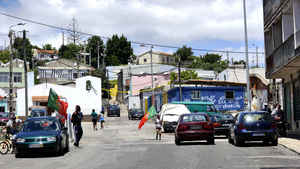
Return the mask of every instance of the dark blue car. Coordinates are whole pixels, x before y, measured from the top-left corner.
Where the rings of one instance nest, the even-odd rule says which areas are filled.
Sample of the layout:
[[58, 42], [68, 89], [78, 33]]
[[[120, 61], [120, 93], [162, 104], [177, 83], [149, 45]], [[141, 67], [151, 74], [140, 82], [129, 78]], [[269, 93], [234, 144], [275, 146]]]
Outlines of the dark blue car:
[[115, 116], [116, 117], [120, 117], [120, 107], [117, 105], [109, 105], [108, 108], [107, 113], [107, 117]]
[[241, 112], [236, 115], [234, 119], [234, 122], [230, 127], [228, 138], [228, 142], [233, 144], [237, 146], [239, 146], [243, 145], [245, 141], [262, 141], [266, 144], [267, 144], [271, 143], [272, 145], [277, 146], [278, 142], [278, 137], [276, 123], [274, 123], [272, 118], [270, 114], [266, 112]]
[[38, 152], [52, 152], [58, 154], [56, 155], [61, 155], [65, 152], [69, 151], [69, 142], [67, 128], [62, 125], [59, 120], [55, 117], [36, 117], [34, 118], [30, 118], [25, 121], [21, 131], [16, 135], [14, 139], [15, 145], [15, 151], [16, 149], [15, 156], [17, 157], [21, 154], [31, 153]]

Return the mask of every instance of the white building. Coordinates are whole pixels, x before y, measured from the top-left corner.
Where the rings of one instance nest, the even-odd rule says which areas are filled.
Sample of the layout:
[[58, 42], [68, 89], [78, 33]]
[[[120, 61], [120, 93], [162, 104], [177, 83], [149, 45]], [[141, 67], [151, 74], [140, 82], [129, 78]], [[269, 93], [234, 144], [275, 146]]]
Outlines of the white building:
[[[84, 115], [88, 115], [92, 112], [92, 108], [96, 110], [96, 112], [100, 112], [102, 107], [102, 98], [101, 83], [101, 79], [96, 77], [88, 76], [76, 79], [76, 83], [75, 87], [71, 87], [53, 84], [45, 83], [33, 86], [28, 89], [28, 107], [35, 106], [46, 106], [50, 89], [51, 87], [60, 97], [65, 98], [68, 103], [68, 107], [67, 112], [70, 113], [74, 113], [76, 105], [80, 105], [82, 111]], [[25, 116], [25, 92], [24, 88], [17, 91], [17, 107], [16, 111], [18, 116]], [[91, 85], [90, 90], [87, 89], [87, 84], [89, 80]]]

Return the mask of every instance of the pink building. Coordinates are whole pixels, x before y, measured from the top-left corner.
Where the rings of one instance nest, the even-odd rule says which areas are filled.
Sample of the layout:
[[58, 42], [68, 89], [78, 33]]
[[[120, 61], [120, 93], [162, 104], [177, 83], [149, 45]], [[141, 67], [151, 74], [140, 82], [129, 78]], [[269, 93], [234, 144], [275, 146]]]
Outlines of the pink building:
[[[152, 76], [150, 75], [138, 75], [140, 76], [135, 75], [133, 76], [132, 77], [132, 95], [139, 95], [141, 89], [151, 89], [152, 85]], [[154, 87], [165, 86], [167, 86], [170, 80], [170, 74], [161, 74], [157, 75], [153, 75], [154, 83]], [[130, 82], [128, 79], [127, 84], [129, 86], [130, 86]]]

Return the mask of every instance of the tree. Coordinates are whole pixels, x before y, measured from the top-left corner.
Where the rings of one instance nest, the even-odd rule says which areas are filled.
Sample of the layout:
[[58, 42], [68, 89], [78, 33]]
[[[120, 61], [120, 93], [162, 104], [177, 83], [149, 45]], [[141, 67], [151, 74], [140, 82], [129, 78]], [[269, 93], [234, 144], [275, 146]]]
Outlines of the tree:
[[193, 63], [188, 67], [193, 68], [198, 68], [206, 70], [211, 70], [215, 71], [219, 73], [226, 69], [228, 66], [229, 62], [227, 60], [225, 61], [222, 60], [222, 56], [221, 56], [217, 54], [207, 54], [203, 56], [201, 56], [195, 59]]
[[0, 61], [4, 63], [5, 63], [9, 62], [10, 52], [7, 50], [4, 50], [0, 51]]
[[[17, 57], [18, 57], [23, 60], [24, 60], [23, 43], [23, 38], [16, 37], [15, 42], [14, 41], [13, 47], [16, 49], [17, 53]], [[29, 61], [31, 61], [33, 56], [32, 50], [32, 46], [28, 38], [25, 39], [26, 56], [27, 62], [30, 62], [30, 69], [31, 67], [32, 69], [32, 62]]]
[[53, 45], [49, 44], [45, 44], [43, 47], [44, 50], [55, 50], [55, 48], [51, 46]]
[[127, 40], [127, 38], [123, 35], [120, 37], [117, 36], [119, 35], [113, 35], [112, 38], [108, 39], [106, 43], [106, 49], [105, 53], [106, 53], [105, 61], [107, 65], [116, 65], [115, 61], [118, 60], [119, 62], [119, 64], [128, 64], [128, 62], [133, 54], [133, 50], [131, 46], [131, 42]]
[[81, 34], [77, 31], [79, 31], [79, 26], [78, 22], [75, 18], [74, 16], [72, 19], [72, 23], [68, 26], [71, 31], [68, 32], [68, 36], [67, 38], [69, 42], [75, 44], [79, 44], [79, 43], [81, 39]]
[[78, 54], [81, 48], [79, 48], [81, 47], [75, 44], [71, 43], [65, 46], [66, 45], [63, 45], [61, 46], [59, 50], [59, 56], [62, 58], [71, 59], [75, 59], [77, 58], [77, 54]]
[[[194, 70], [189, 70], [181, 72], [181, 79], [183, 80], [198, 79], [199, 79], [199, 78], [197, 74]], [[173, 83], [178, 79], [178, 75], [174, 72], [171, 72], [170, 77], [171, 83]]]
[[87, 52], [91, 52], [92, 65], [94, 68], [98, 68], [98, 49], [99, 51], [99, 59], [100, 59], [99, 63], [102, 63], [102, 59], [104, 56], [104, 44], [102, 39], [98, 36], [92, 36], [92, 37], [88, 39], [87, 50]]

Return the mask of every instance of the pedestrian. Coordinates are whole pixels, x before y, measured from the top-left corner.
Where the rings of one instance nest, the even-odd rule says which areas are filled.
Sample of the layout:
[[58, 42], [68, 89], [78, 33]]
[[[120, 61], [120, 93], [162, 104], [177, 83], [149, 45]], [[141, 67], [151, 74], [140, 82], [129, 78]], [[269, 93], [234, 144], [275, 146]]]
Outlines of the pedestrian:
[[104, 115], [100, 114], [99, 121], [101, 125], [101, 129], [105, 128], [104, 127], [104, 124], [105, 120], [104, 119]]
[[162, 121], [160, 119], [160, 115], [157, 115], [156, 122], [155, 120], [156, 134], [156, 140], [159, 140], [157, 139], [161, 140], [161, 135]]
[[78, 105], [76, 105], [75, 110], [76, 111], [72, 114], [71, 121], [73, 123], [75, 134], [75, 141], [74, 146], [78, 147], [79, 146], [79, 142], [83, 134], [82, 126], [81, 125], [82, 117], [83, 117], [80, 106]]
[[93, 130], [96, 131], [97, 130], [97, 126], [98, 116], [96, 112], [95, 113], [95, 109], [93, 109], [91, 115], [93, 126]]

